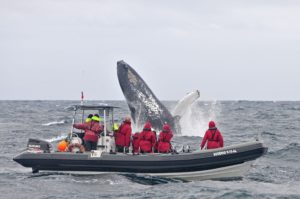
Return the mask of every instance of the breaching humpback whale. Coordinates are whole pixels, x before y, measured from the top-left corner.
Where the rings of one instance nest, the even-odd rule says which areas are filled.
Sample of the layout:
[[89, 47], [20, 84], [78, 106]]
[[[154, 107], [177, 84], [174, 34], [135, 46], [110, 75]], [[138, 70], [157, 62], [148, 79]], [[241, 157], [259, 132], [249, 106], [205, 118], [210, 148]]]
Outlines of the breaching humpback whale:
[[180, 123], [179, 125], [180, 114], [184, 112], [184, 107], [195, 101], [200, 95], [199, 91], [193, 92], [190, 93], [177, 104], [174, 111], [174, 118], [166, 107], [161, 103], [138, 73], [129, 65], [123, 61], [117, 61], [117, 71], [119, 83], [128, 105], [131, 113], [131, 116], [135, 124], [137, 129], [141, 129], [147, 120], [150, 122], [155, 130], [161, 130], [164, 123], [168, 123], [171, 127], [175, 134], [180, 134]]
[[161, 129], [164, 123], [168, 123], [175, 133], [177, 131], [175, 125], [174, 118], [168, 110], [157, 98], [145, 82], [133, 68], [123, 61], [117, 61], [117, 71], [119, 83], [128, 105], [131, 113], [131, 116], [137, 128], [141, 129], [147, 120], [151, 123], [153, 128], [158, 130]]

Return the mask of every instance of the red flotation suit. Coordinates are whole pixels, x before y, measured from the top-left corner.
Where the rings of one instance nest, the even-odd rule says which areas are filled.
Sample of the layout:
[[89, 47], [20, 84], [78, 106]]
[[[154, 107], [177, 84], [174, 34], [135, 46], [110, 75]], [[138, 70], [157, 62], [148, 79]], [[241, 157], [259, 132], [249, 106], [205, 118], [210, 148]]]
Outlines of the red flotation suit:
[[163, 127], [163, 131], [161, 132], [160, 133], [158, 143], [158, 152], [161, 153], [167, 153], [171, 152], [171, 140], [173, 136], [173, 133], [170, 128], [169, 125], [165, 124]]

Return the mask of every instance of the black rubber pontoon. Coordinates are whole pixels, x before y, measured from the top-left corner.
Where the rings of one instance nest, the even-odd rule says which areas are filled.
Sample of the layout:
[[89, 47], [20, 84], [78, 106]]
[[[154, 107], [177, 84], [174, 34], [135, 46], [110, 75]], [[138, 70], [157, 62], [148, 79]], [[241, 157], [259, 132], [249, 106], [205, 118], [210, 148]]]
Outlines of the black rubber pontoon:
[[173, 154], [158, 154], [136, 155], [119, 153], [117, 154], [112, 154], [104, 152], [102, 154], [90, 153], [70, 153], [64, 152], [42, 153], [34, 153], [26, 151], [15, 157], [14, 160], [25, 167], [30, 167], [34, 170], [67, 171], [108, 172], [148, 173], [159, 173], [190, 172], [201, 171], [220, 168], [240, 164], [254, 160], [266, 153], [267, 149], [262, 142], [255, 141], [242, 144], [216, 149], [199, 151], [189, 153]]

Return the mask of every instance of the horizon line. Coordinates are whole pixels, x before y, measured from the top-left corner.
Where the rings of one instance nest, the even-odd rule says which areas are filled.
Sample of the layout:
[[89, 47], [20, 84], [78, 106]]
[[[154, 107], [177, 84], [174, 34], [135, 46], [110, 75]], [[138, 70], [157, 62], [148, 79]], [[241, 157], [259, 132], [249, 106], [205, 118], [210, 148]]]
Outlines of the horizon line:
[[[300, 100], [298, 99], [283, 99], [285, 100], [279, 99], [281, 100], [269, 99], [205, 99], [201, 100], [196, 100], [199, 101], [237, 101], [252, 101], [271, 102], [299, 102]], [[0, 99], [0, 101], [77, 101], [81, 102], [81, 100], [75, 99]], [[84, 102], [93, 101], [126, 101], [126, 99], [93, 99], [89, 100], [83, 100]], [[163, 99], [159, 101], [178, 101], [180, 100], [168, 99]]]

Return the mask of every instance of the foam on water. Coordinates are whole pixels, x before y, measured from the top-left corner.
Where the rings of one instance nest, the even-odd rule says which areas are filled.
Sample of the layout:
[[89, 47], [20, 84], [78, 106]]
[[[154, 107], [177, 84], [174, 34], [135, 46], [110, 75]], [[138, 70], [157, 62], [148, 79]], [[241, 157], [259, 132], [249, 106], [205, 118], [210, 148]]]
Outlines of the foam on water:
[[62, 140], [66, 138], [68, 136], [66, 135], [61, 135], [51, 138], [45, 140], [49, 142], [54, 142]]
[[64, 124], [67, 122], [64, 120], [60, 120], [62, 121], [56, 121], [43, 124], [41, 125], [46, 126], [59, 125]]

